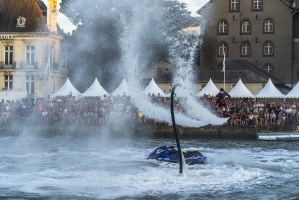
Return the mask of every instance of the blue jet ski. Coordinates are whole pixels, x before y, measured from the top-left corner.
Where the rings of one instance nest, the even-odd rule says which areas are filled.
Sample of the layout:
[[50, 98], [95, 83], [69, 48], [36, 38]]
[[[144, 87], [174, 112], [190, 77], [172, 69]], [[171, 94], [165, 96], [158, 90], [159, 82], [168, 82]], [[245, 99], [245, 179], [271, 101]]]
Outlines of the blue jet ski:
[[[162, 146], [155, 149], [155, 150], [151, 152], [147, 159], [155, 159], [159, 161], [163, 161], [170, 162], [179, 163], [179, 154], [177, 149], [172, 146], [166, 147], [168, 146]], [[207, 158], [208, 157], [203, 156], [199, 151], [188, 151], [183, 153], [185, 159], [185, 163], [188, 164], [204, 164]]]

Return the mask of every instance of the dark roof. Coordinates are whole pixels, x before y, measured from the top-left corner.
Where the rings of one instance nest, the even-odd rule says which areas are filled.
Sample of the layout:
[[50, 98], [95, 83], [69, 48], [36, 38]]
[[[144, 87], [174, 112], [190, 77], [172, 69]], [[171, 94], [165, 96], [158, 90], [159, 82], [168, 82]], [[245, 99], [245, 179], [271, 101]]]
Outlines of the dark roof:
[[[286, 85], [285, 84], [285, 83], [278, 79], [274, 76], [273, 75], [268, 73], [260, 68], [249, 62], [245, 60], [240, 60], [236, 59], [234, 60], [225, 62], [225, 69], [226, 81], [229, 82], [236, 82], [240, 79], [245, 83], [264, 83], [268, 82], [269, 78], [271, 79], [274, 84]], [[224, 76], [223, 71], [222, 73], [223, 63], [219, 64], [218, 68], [214, 70], [200, 70], [202, 69], [197, 70], [197, 77], [195, 77], [195, 82], [208, 82], [211, 77], [214, 83], [215, 82], [223, 82]]]
[[[44, 13], [41, 9], [40, 5], [43, 6], [38, 0], [0, 0], [0, 32], [44, 32], [49, 31], [43, 17]], [[17, 20], [20, 16], [26, 18], [25, 27], [17, 27]]]

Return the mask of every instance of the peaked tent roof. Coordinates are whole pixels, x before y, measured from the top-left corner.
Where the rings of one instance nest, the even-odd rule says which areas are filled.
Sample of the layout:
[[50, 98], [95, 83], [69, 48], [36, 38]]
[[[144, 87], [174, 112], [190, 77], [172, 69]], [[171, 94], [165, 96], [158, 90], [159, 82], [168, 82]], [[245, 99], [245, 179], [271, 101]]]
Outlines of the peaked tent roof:
[[146, 94], [147, 95], [148, 93], [158, 95], [159, 92], [161, 96], [165, 96], [165, 93], [158, 87], [153, 78], [152, 78], [150, 82], [146, 88], [142, 91], [142, 94]]
[[271, 80], [270, 78], [268, 82], [266, 85], [256, 96], [256, 97], [261, 98], [284, 98], [284, 96], [274, 85]]
[[104, 95], [108, 96], [110, 94], [99, 84], [101, 83], [99, 83], [97, 78], [96, 77], [92, 85], [83, 93], [82, 92], [82, 96], [88, 97], [87, 96], [91, 97], [95, 97], [104, 96]]
[[128, 84], [125, 79], [126, 78], [124, 78], [120, 85], [112, 92], [113, 97], [114, 96], [121, 95], [119, 96], [126, 95], [130, 95], [129, 92], [129, 88]]
[[295, 86], [285, 97], [288, 98], [299, 98], [299, 81]]
[[214, 96], [217, 95], [218, 91], [219, 93], [219, 89], [216, 87], [211, 78], [210, 79], [206, 85], [200, 92], [195, 95], [195, 96], [200, 97], [200, 96], [204, 96], [204, 94], [208, 94], [207, 95], [209, 94]]
[[239, 80], [232, 90], [228, 93], [232, 96], [230, 97], [239, 98], [253, 98], [255, 97], [249, 89], [245, 86], [241, 80], [240, 78]]
[[58, 91], [51, 95], [54, 96], [66, 96], [70, 94], [71, 92], [73, 96], [77, 96], [77, 95], [81, 94], [72, 84], [69, 79], [70, 78], [68, 78], [65, 83]]

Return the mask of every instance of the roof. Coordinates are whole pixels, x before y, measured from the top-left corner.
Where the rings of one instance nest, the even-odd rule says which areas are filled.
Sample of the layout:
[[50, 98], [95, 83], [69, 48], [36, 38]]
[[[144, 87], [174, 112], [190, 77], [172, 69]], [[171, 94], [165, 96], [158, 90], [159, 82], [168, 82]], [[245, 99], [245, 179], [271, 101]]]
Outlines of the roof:
[[121, 95], [120, 96], [124, 95], [128, 95], [130, 94], [129, 92], [129, 88], [128, 84], [125, 79], [126, 78], [124, 78], [120, 85], [111, 93], [113, 96]]
[[109, 96], [109, 93], [102, 87], [98, 81], [98, 80], [96, 77], [92, 85], [83, 93], [82, 92], [82, 96], [89, 97], [95, 97], [104, 96], [106, 96], [104, 95]]
[[200, 97], [205, 95], [203, 94], [209, 94], [213, 96], [216, 96], [218, 94], [219, 90], [215, 85], [212, 80], [213, 79], [210, 79], [206, 86], [199, 92], [194, 96]]
[[[226, 61], [225, 64], [226, 81], [229, 82], [238, 82], [240, 78], [241, 80], [242, 78], [242, 82], [251, 83], [264, 83], [268, 82], [269, 78], [276, 84], [285, 85], [285, 83], [260, 68], [245, 60], [240, 60], [236, 59], [232, 61]], [[200, 82], [208, 82], [209, 79], [212, 78], [214, 82], [223, 82], [224, 75], [222, 71], [223, 66], [222, 62], [215, 70], [203, 70], [199, 69], [197, 75], [197, 79], [194, 81], [198, 82], [200, 79]]]
[[66, 96], [70, 94], [71, 92], [73, 96], [77, 96], [77, 95], [81, 94], [72, 84], [69, 79], [70, 78], [68, 78], [62, 87], [57, 91], [53, 94], [51, 95], [54, 96]]
[[269, 79], [267, 84], [265, 86], [256, 96], [256, 97], [261, 98], [284, 98], [284, 96], [274, 85], [271, 80], [272, 79]]
[[[43, 12], [40, 10], [43, 6], [40, 1], [36, 0], [0, 0], [0, 32], [44, 32], [49, 31], [43, 16]], [[17, 19], [22, 16], [21, 23], [25, 26], [18, 26]]]
[[238, 98], [253, 98], [255, 97], [252, 93], [243, 83], [241, 79], [240, 78], [238, 82], [229, 93], [231, 97]]

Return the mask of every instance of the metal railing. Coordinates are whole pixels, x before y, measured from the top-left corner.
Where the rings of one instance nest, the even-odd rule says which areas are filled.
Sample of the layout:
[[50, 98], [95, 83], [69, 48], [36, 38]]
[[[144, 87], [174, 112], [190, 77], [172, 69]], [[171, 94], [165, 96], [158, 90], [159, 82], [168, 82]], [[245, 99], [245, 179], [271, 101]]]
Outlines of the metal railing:
[[0, 69], [16, 69], [16, 62], [12, 62], [14, 63], [7, 65], [7, 63], [6, 65], [4, 61], [0, 61]]
[[29, 65], [25, 62], [27, 61], [21, 61], [20, 64], [20, 69], [37, 69], [37, 62], [33, 62], [35, 63], [33, 65]]

